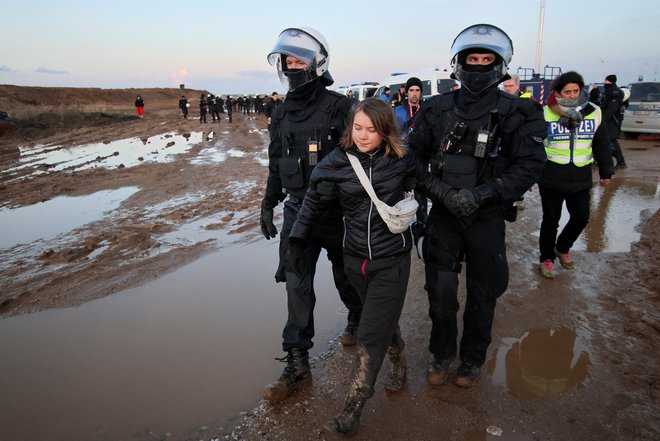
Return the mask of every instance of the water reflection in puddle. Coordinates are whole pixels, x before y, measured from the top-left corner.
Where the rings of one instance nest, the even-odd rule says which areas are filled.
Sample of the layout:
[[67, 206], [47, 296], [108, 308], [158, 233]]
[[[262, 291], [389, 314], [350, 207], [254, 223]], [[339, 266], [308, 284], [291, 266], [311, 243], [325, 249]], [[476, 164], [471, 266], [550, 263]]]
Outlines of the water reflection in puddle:
[[30, 167], [37, 169], [34, 174], [53, 172], [67, 170], [84, 170], [97, 167], [110, 168], [115, 168], [121, 165], [125, 167], [132, 167], [144, 162], [168, 162], [173, 160], [175, 155], [186, 152], [193, 146], [202, 142], [202, 132], [195, 132], [188, 134], [178, 135], [173, 132], [147, 138], [134, 138], [124, 139], [107, 143], [98, 143], [66, 148], [41, 145], [31, 148], [21, 149], [20, 165], [4, 172], [9, 175], [13, 174]]
[[220, 139], [211, 146], [209, 146], [201, 150], [200, 153], [190, 160], [191, 163], [195, 165], [205, 165], [211, 163], [219, 163], [224, 161], [229, 157], [241, 158], [246, 156], [246, 152], [237, 148], [227, 148], [224, 140]]
[[[625, 179], [615, 179], [606, 187], [597, 186], [592, 189], [592, 198], [589, 223], [575, 245], [574, 249], [595, 253], [600, 252], [628, 252], [632, 243], [638, 241], [641, 236], [641, 231], [637, 228], [640, 222], [640, 211], [647, 209], [655, 213], [660, 207], [660, 182], [648, 180]], [[569, 219], [565, 208], [561, 218]]]
[[558, 329], [536, 329], [528, 331], [520, 338], [504, 338], [503, 343], [493, 358], [488, 361], [487, 367], [492, 376], [493, 382], [507, 389], [514, 398], [522, 400], [553, 397], [582, 386], [588, 378], [588, 368], [591, 364], [589, 354], [583, 338], [568, 328], [562, 327]]
[[[278, 242], [259, 243], [228, 247], [143, 286], [73, 308], [40, 312], [0, 320], [0, 426], [6, 439], [87, 439], [104, 440], [133, 439], [136, 433], [154, 432], [157, 440], [163, 433], [187, 434], [203, 425], [216, 430], [243, 411], [253, 409], [260, 400], [262, 387], [279, 376], [284, 365], [272, 359], [281, 356], [281, 330], [286, 318], [286, 298], [284, 285], [273, 282]], [[317, 274], [316, 336], [312, 355], [318, 355], [339, 332], [345, 319], [338, 296], [333, 287], [329, 266], [323, 258]]]
[[136, 187], [125, 187], [114, 190], [105, 190], [85, 196], [73, 197], [63, 196], [41, 203], [14, 209], [0, 208], [0, 248], [10, 248], [18, 244], [26, 244], [38, 240], [50, 240], [59, 234], [68, 232], [85, 224], [102, 218], [104, 214], [119, 207], [122, 202], [140, 189]]

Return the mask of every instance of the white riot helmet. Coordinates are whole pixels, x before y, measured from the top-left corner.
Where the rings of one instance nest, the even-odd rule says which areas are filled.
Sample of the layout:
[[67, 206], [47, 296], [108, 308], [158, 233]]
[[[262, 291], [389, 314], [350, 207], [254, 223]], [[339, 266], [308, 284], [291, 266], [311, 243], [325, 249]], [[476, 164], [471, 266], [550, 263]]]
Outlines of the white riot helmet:
[[[326, 80], [326, 85], [331, 85], [334, 81], [328, 71], [329, 63], [329, 47], [324, 37], [316, 30], [306, 27], [287, 28], [280, 34], [274, 47], [267, 57], [269, 63], [277, 67], [279, 79], [288, 91], [293, 91], [317, 78], [322, 77]], [[292, 56], [299, 59], [309, 66], [309, 69], [298, 70], [286, 68], [286, 56]]]
[[[452, 44], [451, 53], [454, 77], [472, 93], [478, 93], [495, 84], [499, 83], [506, 75], [513, 53], [512, 41], [506, 33], [498, 27], [488, 24], [477, 24], [469, 27], [460, 32]], [[496, 56], [496, 61], [489, 66], [466, 65], [465, 60], [470, 53], [483, 53], [492, 51]]]

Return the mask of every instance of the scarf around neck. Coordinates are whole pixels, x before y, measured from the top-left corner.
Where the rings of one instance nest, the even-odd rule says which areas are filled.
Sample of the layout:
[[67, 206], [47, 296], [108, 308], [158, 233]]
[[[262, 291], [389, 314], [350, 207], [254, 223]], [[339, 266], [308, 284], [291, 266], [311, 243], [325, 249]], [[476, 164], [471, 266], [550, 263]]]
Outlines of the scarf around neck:
[[555, 92], [551, 93], [547, 101], [547, 105], [554, 113], [559, 115], [559, 124], [571, 130], [577, 127], [584, 118], [584, 116], [592, 113], [595, 109], [591, 103], [589, 103], [587, 93], [583, 90], [578, 97], [573, 100], [557, 99]]

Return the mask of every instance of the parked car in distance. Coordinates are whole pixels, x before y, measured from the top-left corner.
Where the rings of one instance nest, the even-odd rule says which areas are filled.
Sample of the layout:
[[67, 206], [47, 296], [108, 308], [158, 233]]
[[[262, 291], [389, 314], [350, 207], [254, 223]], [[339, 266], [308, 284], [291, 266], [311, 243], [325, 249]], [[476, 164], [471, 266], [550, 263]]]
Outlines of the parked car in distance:
[[629, 105], [625, 111], [624, 118], [622, 124], [622, 132], [624, 136], [628, 135], [641, 133], [660, 134], [660, 82], [640, 82], [629, 85], [630, 91]]

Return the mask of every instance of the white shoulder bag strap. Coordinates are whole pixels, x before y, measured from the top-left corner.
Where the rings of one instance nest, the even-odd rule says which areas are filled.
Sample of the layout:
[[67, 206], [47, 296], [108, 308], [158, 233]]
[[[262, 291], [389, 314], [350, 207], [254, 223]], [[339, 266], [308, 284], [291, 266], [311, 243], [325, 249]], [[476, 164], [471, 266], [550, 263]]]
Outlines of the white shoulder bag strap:
[[409, 228], [410, 225], [414, 220], [418, 204], [410, 192], [393, 207], [390, 206], [378, 198], [358, 158], [351, 154], [347, 153], [350, 162], [358, 178], [370, 197], [376, 207], [377, 211], [388, 227], [389, 231], [395, 234], [401, 233]]
[[378, 206], [378, 204], [382, 202], [377, 196], [358, 158], [355, 156], [347, 152], [348, 158], [356, 174], [362, 185], [365, 189], [374, 203]]

